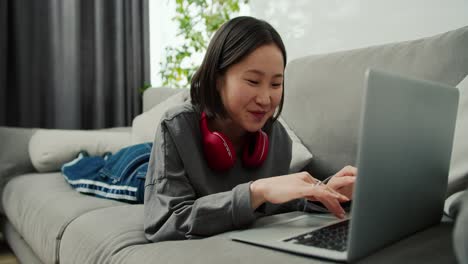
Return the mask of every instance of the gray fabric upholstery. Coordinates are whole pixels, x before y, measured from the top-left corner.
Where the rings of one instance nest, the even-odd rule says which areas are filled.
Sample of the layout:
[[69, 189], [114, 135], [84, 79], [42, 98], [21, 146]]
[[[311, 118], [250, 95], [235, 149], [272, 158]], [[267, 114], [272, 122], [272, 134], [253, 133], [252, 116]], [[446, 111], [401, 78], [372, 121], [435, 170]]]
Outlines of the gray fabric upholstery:
[[[220, 235], [200, 240], [176, 241], [169, 241], [151, 244], [139, 245], [124, 248], [116, 253], [112, 259], [112, 263], [169, 263], [173, 264], [180, 263], [202, 264], [219, 263], [227, 264], [242, 263], [268, 264], [275, 263], [286, 263], [290, 264], [297, 263], [336, 263], [325, 260], [307, 257], [242, 243], [230, 240], [228, 232]], [[453, 225], [447, 221], [428, 230], [410, 237], [379, 251], [368, 257], [357, 262], [360, 263], [432, 263], [454, 263], [455, 257], [452, 250], [451, 237], [450, 232]], [[267, 217], [257, 221], [256, 226], [261, 226], [292, 217], [298, 213], [296, 212]]]
[[[331, 262], [249, 245], [230, 240], [229, 232], [201, 240], [169, 241], [154, 243], [148, 243], [141, 228], [143, 224], [143, 205], [128, 205], [101, 209], [89, 212], [78, 218], [69, 225], [62, 238], [60, 253], [60, 263], [193, 263], [205, 264], [210, 263], [254, 263], [258, 264], [285, 263], [331, 263]], [[452, 223], [444, 222], [422, 233], [417, 234], [401, 241], [360, 261], [362, 263], [403, 263], [410, 260], [414, 263], [453, 263], [455, 259], [452, 249], [451, 234]], [[261, 226], [284, 220], [300, 213], [293, 212], [263, 218], [256, 222], [254, 226]]]
[[[115, 263], [113, 257], [119, 250], [141, 244], [147, 244], [148, 242], [144, 235], [143, 226], [143, 205], [128, 205], [101, 209], [92, 211], [84, 214], [72, 222], [68, 227], [62, 238], [59, 256], [60, 256], [60, 263]], [[133, 263], [148, 263], [146, 262], [138, 261]], [[156, 254], [152, 257], [156, 260]]]
[[129, 127], [116, 127], [103, 129], [97, 130], [95, 131], [101, 131], [118, 132], [124, 132], [131, 133], [132, 131], [132, 127], [128, 126]]
[[[25, 173], [34, 172], [35, 170], [29, 157], [28, 147], [29, 141], [36, 130], [37, 129], [14, 128], [4, 127], [0, 127], [0, 197], [2, 197], [4, 187], [10, 179], [17, 175]], [[0, 213], [4, 215], [3, 202], [0, 205]]]
[[2, 200], [5, 208], [5, 212], [15, 229], [20, 233], [31, 248], [44, 263], [54, 263], [56, 260], [61, 237], [68, 224], [76, 218], [85, 213], [99, 208], [122, 205], [123, 203], [115, 201], [97, 198], [81, 194], [72, 189], [65, 181], [60, 173], [53, 173], [49, 174], [27, 174], [16, 177], [9, 182], [5, 187]]
[[32, 250], [30, 247], [17, 231], [15, 229], [8, 220], [2, 218], [1, 229], [2, 233], [16, 257], [20, 263], [31, 264], [41, 264], [42, 262]]
[[[346, 164], [355, 164], [355, 156], [357, 145], [357, 138], [364, 83], [364, 73], [367, 67], [371, 67], [400, 74], [439, 82], [454, 86], [460, 82], [468, 73], [468, 26], [460, 29], [424, 39], [391, 44], [329, 54], [309, 56], [295, 60], [289, 63], [286, 69], [285, 80], [285, 103], [283, 115], [290, 126], [315, 157], [308, 168], [314, 176], [324, 177], [335, 172]], [[308, 122], [304, 120], [304, 116], [297, 113], [307, 113]]]
[[62, 165], [74, 159], [80, 151], [87, 151], [92, 156], [98, 156], [108, 152], [114, 153], [125, 147], [131, 145], [131, 133], [125, 132], [119, 132], [96, 130], [70, 130], [48, 129], [38, 129], [31, 138], [29, 144], [29, 151], [30, 159], [37, 172], [54, 172], [59, 171]]
[[459, 213], [456, 219], [456, 223], [453, 232], [453, 240], [455, 252], [457, 258], [460, 264], [468, 264], [468, 192], [466, 192], [460, 200], [462, 201], [460, 207]]
[[460, 92], [458, 112], [455, 132], [454, 136], [453, 149], [451, 159], [448, 190], [448, 195], [468, 188], [468, 112], [468, 74], [457, 86]]
[[[172, 89], [170, 90], [181, 91], [172, 95], [147, 111], [135, 117], [132, 123], [132, 133], [131, 140], [132, 144], [138, 144], [146, 142], [154, 142], [156, 132], [157, 128], [160, 123], [163, 116], [165, 112], [171, 108], [184, 103], [189, 100], [190, 95], [188, 90], [177, 89]], [[159, 100], [167, 94], [164, 89], [150, 89], [157, 92], [149, 92], [144, 94], [143, 98], [144, 100], [153, 99]]]
[[180, 89], [176, 89], [164, 87], [158, 87], [156, 88], [151, 88], [146, 90], [143, 97], [143, 112], [145, 112], [149, 110], [156, 105], [162, 102], [171, 96], [177, 93], [183, 91]]

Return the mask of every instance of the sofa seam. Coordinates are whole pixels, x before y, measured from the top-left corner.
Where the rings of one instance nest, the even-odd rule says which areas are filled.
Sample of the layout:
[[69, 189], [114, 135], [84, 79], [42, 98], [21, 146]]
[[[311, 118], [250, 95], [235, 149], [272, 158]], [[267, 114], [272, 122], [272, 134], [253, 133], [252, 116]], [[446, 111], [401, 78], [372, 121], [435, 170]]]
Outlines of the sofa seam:
[[123, 205], [118, 205], [106, 207], [95, 208], [91, 210], [85, 212], [71, 219], [63, 225], [61, 227], [56, 237], [56, 242], [57, 242], [55, 247], [56, 249], [54, 262], [55, 264], [59, 264], [60, 262], [60, 250], [61, 242], [63, 235], [65, 232], [68, 226], [77, 219], [91, 212], [99, 210], [106, 208], [116, 207], [121, 206], [125, 206], [129, 204], [121, 204]]

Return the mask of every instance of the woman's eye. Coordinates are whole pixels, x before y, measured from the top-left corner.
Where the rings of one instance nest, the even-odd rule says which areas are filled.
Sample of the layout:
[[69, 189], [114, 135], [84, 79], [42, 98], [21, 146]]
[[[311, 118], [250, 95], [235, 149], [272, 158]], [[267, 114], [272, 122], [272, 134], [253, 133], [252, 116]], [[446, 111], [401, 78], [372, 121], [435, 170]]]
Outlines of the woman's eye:
[[273, 83], [272, 86], [277, 87], [281, 86], [283, 84], [281, 83]]
[[254, 84], [255, 85], [259, 84], [259, 82], [254, 80], [250, 80], [248, 78], [247, 80], [250, 84]]

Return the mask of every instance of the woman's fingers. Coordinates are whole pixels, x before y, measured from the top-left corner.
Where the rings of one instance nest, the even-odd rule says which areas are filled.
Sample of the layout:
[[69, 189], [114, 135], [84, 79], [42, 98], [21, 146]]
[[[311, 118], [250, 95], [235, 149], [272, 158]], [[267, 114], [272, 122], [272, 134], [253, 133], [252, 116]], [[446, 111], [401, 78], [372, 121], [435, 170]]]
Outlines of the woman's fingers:
[[344, 210], [341, 206], [339, 202], [335, 199], [324, 199], [319, 201], [322, 202], [329, 211], [337, 217], [342, 219], [345, 215], [345, 211]]
[[357, 168], [349, 165], [347, 166], [346, 166], [335, 174], [334, 176], [338, 177], [349, 176], [356, 176], [357, 174]]
[[327, 207], [328, 210], [336, 216], [340, 218], [342, 218], [345, 212], [341, 206], [338, 201], [341, 197], [342, 196], [341, 194], [337, 195], [328, 191], [327, 189], [323, 188], [318, 189], [318, 187], [316, 192], [317, 194], [315, 197], [323, 204]]
[[356, 176], [358, 172], [356, 167], [350, 166], [346, 166], [347, 170], [348, 173], [349, 171], [350, 176]]
[[318, 185], [316, 186], [312, 186], [308, 188], [306, 198], [310, 200], [317, 200], [324, 204], [327, 209], [336, 216], [343, 219], [345, 212], [339, 202], [349, 201], [349, 199], [345, 196], [330, 190], [330, 188], [324, 185]]
[[[307, 172], [301, 172], [300, 174], [300, 178], [307, 183], [312, 184], [312, 186], [320, 186], [330, 192], [337, 195], [337, 198], [346, 200], [347, 198], [348, 197], [344, 196], [338, 192], [333, 188], [331, 188], [325, 184], [323, 184], [320, 180], [316, 179]], [[343, 179], [344, 180], [339, 179], [338, 182], [340, 183], [340, 187], [342, 185], [347, 185], [347, 182], [354, 181], [346, 177], [342, 177]]]
[[356, 179], [356, 177], [352, 176], [344, 176], [340, 177], [337, 177], [330, 182], [329, 181], [330, 187], [331, 187], [336, 190], [337, 189], [348, 186], [349, 185], [354, 183]]
[[329, 186], [325, 185], [321, 185], [319, 186], [328, 192], [333, 194], [335, 198], [343, 202], [348, 201], [349, 201], [349, 198], [343, 195], [335, 190]]

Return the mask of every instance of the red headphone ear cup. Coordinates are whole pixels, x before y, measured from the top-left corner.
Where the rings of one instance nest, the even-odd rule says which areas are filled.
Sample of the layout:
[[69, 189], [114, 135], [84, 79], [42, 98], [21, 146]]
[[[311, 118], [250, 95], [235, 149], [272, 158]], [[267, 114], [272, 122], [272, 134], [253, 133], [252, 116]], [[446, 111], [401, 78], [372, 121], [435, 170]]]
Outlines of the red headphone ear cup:
[[214, 170], [219, 171], [224, 171], [230, 168], [235, 164], [236, 160], [236, 156], [233, 145], [227, 137], [222, 134], [218, 132], [211, 132], [208, 127], [205, 113], [202, 113], [202, 117], [200, 121], [200, 127], [202, 136], [202, 140], [205, 157], [209, 167]]
[[212, 134], [204, 138], [204, 147], [205, 157], [207, 161], [210, 168], [217, 171], [225, 171], [229, 169], [234, 165], [236, 161], [236, 157], [234, 149], [231, 142], [226, 137], [221, 134], [217, 132], [212, 132]]
[[[267, 134], [261, 130], [254, 134], [254, 140], [248, 140], [244, 147], [242, 161], [243, 159], [243, 164], [247, 167], [254, 168], [260, 166], [266, 159], [268, 154], [269, 146], [269, 140]], [[251, 147], [253, 147], [253, 151], [249, 151]]]

